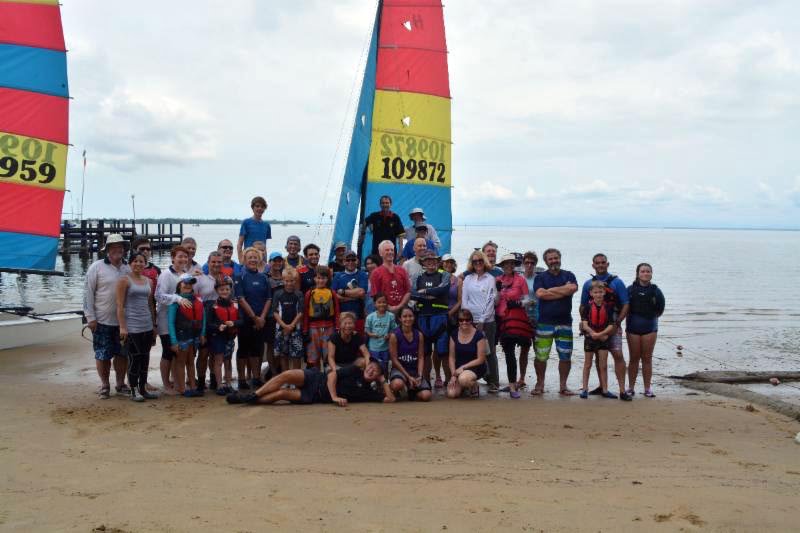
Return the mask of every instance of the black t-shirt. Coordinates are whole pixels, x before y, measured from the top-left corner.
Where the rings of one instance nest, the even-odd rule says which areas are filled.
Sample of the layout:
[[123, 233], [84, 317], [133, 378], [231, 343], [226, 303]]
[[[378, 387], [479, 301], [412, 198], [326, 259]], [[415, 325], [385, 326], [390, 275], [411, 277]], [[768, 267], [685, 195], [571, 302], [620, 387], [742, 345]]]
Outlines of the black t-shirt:
[[273, 295], [272, 305], [274, 313], [278, 313], [282, 321], [286, 324], [290, 324], [300, 312], [304, 304], [304, 298], [302, 292], [299, 291], [289, 292], [282, 288]]
[[[336, 390], [338, 396], [346, 399], [350, 402], [378, 402], [383, 401], [384, 394], [381, 386], [376, 390], [364, 379], [363, 370], [356, 366], [350, 365], [337, 370], [337, 377]], [[320, 401], [330, 403], [332, 400], [326, 384], [320, 387]]]
[[370, 214], [365, 220], [365, 225], [372, 225], [372, 254], [378, 254], [378, 246], [383, 240], [388, 240], [394, 243], [397, 237], [406, 234], [401, 220], [395, 212], [385, 217], [379, 210]]
[[360, 347], [365, 344], [363, 339], [358, 333], [353, 333], [349, 341], [345, 341], [337, 331], [330, 338], [330, 342], [336, 347], [335, 356], [336, 365], [350, 365], [359, 357], [361, 357]]

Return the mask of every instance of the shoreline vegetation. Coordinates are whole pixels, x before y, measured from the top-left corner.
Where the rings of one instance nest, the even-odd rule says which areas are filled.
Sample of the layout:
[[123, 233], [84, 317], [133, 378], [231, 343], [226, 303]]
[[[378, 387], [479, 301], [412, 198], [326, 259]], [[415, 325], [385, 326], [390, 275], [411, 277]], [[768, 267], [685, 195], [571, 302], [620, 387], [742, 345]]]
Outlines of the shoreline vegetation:
[[[138, 224], [142, 223], [147, 224], [224, 224], [241, 224], [243, 218], [215, 218], [211, 219], [203, 218], [138, 218], [134, 221]], [[285, 225], [293, 224], [294, 225], [305, 225], [309, 222], [302, 220], [288, 220], [266, 219], [270, 224]]]

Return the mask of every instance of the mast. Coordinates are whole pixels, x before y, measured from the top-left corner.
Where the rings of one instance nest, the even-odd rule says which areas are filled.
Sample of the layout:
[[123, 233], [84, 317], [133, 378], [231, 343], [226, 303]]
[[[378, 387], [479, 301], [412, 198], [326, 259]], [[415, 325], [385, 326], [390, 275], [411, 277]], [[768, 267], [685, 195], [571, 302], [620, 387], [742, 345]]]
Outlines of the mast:
[[0, 0], [0, 122], [0, 270], [19, 272], [54, 273], [64, 194], [68, 143], [68, 89], [66, 56], [59, 4], [57, 0], [16, 1]]

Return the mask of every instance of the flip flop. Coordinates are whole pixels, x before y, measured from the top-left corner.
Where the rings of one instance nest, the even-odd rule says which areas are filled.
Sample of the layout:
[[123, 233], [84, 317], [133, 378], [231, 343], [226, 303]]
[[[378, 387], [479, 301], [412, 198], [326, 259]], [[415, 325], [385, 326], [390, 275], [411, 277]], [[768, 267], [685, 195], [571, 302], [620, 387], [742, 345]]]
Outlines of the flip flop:
[[544, 391], [541, 389], [534, 388], [529, 395], [534, 396], [542, 395]]
[[561, 389], [559, 393], [562, 396], [566, 397], [575, 396], [575, 394], [574, 392], [570, 390], [565, 388], [566, 389]]
[[644, 396], [648, 398], [654, 398], [657, 396], [652, 392], [653, 391], [648, 389], [648, 390], [645, 391]]

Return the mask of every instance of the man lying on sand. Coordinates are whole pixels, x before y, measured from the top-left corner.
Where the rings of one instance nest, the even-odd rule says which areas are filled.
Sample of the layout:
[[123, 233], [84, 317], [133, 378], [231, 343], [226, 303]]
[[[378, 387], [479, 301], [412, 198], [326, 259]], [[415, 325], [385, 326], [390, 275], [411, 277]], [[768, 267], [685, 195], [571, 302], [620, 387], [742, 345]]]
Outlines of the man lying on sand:
[[[231, 404], [270, 404], [280, 401], [303, 404], [322, 403], [334, 403], [345, 407], [349, 402], [375, 402], [382, 401], [386, 403], [394, 402], [395, 398], [383, 374], [382, 366], [378, 360], [371, 358], [363, 370], [357, 366], [351, 365], [331, 370], [327, 375], [314, 368], [288, 370], [272, 378], [255, 392], [247, 394], [234, 393], [227, 395], [227, 402]], [[372, 388], [373, 381], [380, 386], [377, 390]]]

